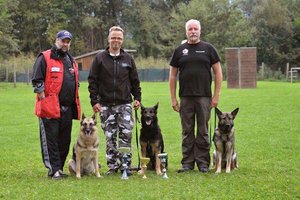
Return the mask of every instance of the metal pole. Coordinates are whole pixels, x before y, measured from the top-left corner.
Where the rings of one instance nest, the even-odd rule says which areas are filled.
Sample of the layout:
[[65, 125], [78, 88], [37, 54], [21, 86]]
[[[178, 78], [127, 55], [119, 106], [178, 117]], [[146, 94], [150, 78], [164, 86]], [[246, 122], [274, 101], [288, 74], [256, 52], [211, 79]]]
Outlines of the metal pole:
[[261, 77], [262, 75], [262, 80], [264, 80], [264, 70], [265, 66], [263, 61], [262, 64], [262, 69], [261, 74], [262, 72]]
[[240, 50], [240, 48], [238, 48], [238, 77], [239, 75], [238, 80], [239, 88], [241, 88], [241, 81], [242, 83], [241, 78], [241, 58], [240, 53], [241, 55]]
[[8, 66], [10, 65], [6, 64], [6, 82], [8, 82]]
[[15, 62], [13, 65], [13, 74], [14, 84], [15, 89], [16, 87], [16, 71]]
[[27, 67], [27, 85], [29, 85], [30, 79], [30, 74], [29, 76], [30, 71], [29, 68], [29, 64]]
[[288, 81], [289, 71], [289, 63], [287, 63], [286, 68], [286, 78]]

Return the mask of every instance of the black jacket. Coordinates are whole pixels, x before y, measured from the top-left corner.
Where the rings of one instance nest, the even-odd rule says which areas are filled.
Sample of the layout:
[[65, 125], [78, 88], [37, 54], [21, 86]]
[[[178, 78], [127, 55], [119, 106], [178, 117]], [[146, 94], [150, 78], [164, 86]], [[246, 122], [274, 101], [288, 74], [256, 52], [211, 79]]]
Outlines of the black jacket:
[[89, 85], [88, 88], [90, 93], [91, 105], [93, 106], [97, 103], [104, 105], [118, 105], [132, 102], [132, 94], [135, 100], [141, 101], [141, 92], [140, 83], [135, 63], [132, 57], [121, 48], [120, 55], [116, 56], [111, 56], [107, 48], [106, 50], [97, 54], [90, 68], [90, 72], [88, 78]]

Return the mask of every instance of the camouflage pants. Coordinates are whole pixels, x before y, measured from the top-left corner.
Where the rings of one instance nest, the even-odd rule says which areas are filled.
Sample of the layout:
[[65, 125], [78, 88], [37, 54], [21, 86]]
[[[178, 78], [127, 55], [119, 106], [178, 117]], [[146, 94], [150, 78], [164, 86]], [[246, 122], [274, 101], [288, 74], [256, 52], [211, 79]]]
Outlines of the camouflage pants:
[[[131, 147], [132, 131], [134, 124], [132, 114], [132, 104], [121, 104], [123, 105], [111, 106], [102, 106], [102, 110], [100, 114], [101, 123], [101, 127], [103, 130], [106, 137], [106, 154], [107, 164], [110, 169], [117, 169], [121, 166], [119, 157], [121, 156], [118, 152], [118, 147]], [[131, 152], [128, 156], [128, 166], [132, 165], [131, 164], [131, 160], [132, 154], [131, 156]], [[116, 144], [118, 139], [118, 145]]]

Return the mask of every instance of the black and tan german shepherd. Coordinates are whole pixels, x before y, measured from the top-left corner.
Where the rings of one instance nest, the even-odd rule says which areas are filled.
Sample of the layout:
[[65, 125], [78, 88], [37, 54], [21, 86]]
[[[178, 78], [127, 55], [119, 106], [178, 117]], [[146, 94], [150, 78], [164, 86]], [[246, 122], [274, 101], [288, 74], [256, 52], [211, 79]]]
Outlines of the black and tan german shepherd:
[[81, 175], [89, 175], [93, 173], [98, 177], [101, 177], [99, 172], [98, 155], [99, 138], [95, 114], [95, 112], [91, 118], [86, 118], [83, 112], [82, 117], [80, 124], [80, 129], [78, 138], [73, 148], [73, 154], [72, 159], [68, 161], [69, 169], [70, 174], [76, 174], [76, 178], [81, 178]]
[[213, 139], [215, 145], [215, 149], [213, 153], [213, 165], [215, 169], [216, 167], [216, 173], [220, 173], [221, 169], [225, 169], [226, 167], [226, 173], [230, 173], [231, 169], [235, 169], [239, 167], [238, 166], [237, 154], [235, 150], [235, 137], [234, 120], [239, 110], [239, 108], [237, 108], [231, 112], [222, 112], [217, 108], [215, 109], [219, 120], [218, 125], [215, 131]]
[[147, 166], [147, 169], [152, 170], [156, 170], [156, 175], [160, 175], [162, 174], [161, 169], [161, 165], [160, 160], [157, 155], [164, 152], [164, 143], [163, 138], [160, 127], [158, 123], [157, 110], [158, 112], [158, 102], [155, 106], [151, 107], [145, 107], [141, 104], [141, 124], [142, 124], [140, 137], [141, 151], [142, 157], [146, 157], [150, 158], [150, 161]]

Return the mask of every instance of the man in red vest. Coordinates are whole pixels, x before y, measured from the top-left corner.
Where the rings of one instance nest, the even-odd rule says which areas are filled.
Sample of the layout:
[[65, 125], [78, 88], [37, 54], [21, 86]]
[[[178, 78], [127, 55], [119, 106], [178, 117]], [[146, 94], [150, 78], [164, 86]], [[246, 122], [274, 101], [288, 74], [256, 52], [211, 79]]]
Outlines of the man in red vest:
[[55, 43], [52, 48], [39, 54], [33, 67], [32, 84], [36, 95], [35, 114], [39, 117], [40, 135], [41, 149], [43, 162], [48, 171], [48, 176], [55, 180], [63, 178], [67, 176], [63, 171], [64, 164], [69, 151], [71, 139], [72, 119], [80, 119], [80, 105], [78, 91], [79, 82], [78, 81], [78, 68], [73, 57], [69, 53], [70, 46], [71, 44], [72, 34], [65, 30], [57, 32]]

